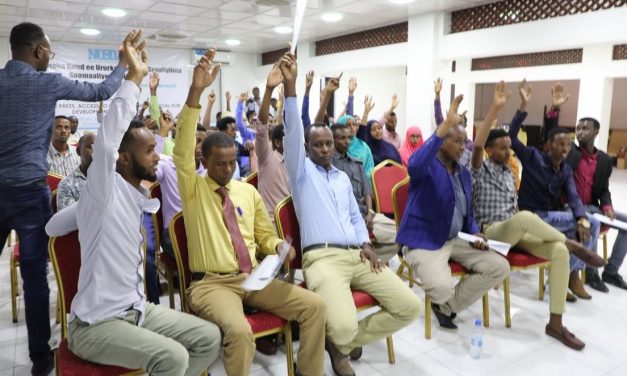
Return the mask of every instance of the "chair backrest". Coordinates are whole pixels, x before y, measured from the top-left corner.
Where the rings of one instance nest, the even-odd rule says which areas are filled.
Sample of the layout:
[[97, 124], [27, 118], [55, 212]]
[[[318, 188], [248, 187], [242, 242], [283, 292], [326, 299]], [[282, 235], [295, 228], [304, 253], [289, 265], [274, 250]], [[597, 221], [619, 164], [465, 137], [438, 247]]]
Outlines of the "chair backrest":
[[392, 197], [394, 209], [394, 217], [397, 229], [398, 229], [406, 207], [408, 196], [410, 184], [409, 185], [410, 179], [407, 177], [395, 185], [392, 190]]
[[159, 210], [155, 213], [152, 214], [152, 218], [155, 235], [155, 249], [158, 250], [160, 246], [160, 242], [162, 234], [163, 234], [164, 226], [163, 214], [162, 209], [163, 205], [161, 188], [158, 182], [149, 187], [149, 192], [150, 198], [155, 198], [159, 200], [160, 204]]
[[183, 213], [179, 211], [172, 219], [169, 226], [169, 232], [175, 256], [179, 281], [179, 286], [181, 302], [181, 309], [185, 312], [189, 312], [185, 291], [191, 282], [191, 271], [189, 267], [189, 263], [187, 239], [186, 231], [184, 221]]
[[57, 212], [58, 210], [57, 201], [58, 189], [56, 189], [51, 192], [51, 206], [53, 214]]
[[47, 176], [47, 183], [50, 189], [50, 191], [53, 191], [57, 189], [60, 182], [63, 178], [63, 176], [53, 173], [48, 173]]
[[258, 189], [258, 174], [257, 172], [253, 172], [244, 179], [245, 182], [252, 185], [257, 189]]
[[291, 196], [288, 196], [277, 204], [275, 211], [275, 223], [279, 237], [283, 239], [290, 237], [292, 240], [292, 244], [296, 251], [296, 257], [289, 264], [290, 268], [295, 269], [301, 269], [302, 259], [301, 241], [300, 234], [300, 229], [298, 221]]
[[372, 187], [375, 195], [376, 211], [385, 214], [393, 214], [394, 210], [392, 198], [392, 188], [399, 182], [408, 176], [406, 169], [400, 164], [392, 160], [385, 160], [375, 167], [372, 174]]
[[78, 231], [74, 231], [66, 235], [59, 237], [51, 237], [49, 241], [49, 255], [54, 269], [57, 282], [62, 321], [62, 336], [65, 336], [64, 324], [68, 309], [71, 307], [71, 303], [77, 292], [81, 261], [80, 243], [78, 236]]

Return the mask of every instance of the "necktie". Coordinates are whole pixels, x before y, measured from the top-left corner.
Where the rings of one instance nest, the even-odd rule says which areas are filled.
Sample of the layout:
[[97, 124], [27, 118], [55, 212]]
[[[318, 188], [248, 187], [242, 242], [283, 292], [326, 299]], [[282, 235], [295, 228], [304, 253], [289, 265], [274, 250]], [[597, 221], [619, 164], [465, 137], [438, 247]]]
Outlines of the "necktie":
[[249, 252], [239, 228], [233, 203], [230, 199], [226, 187], [219, 187], [216, 191], [222, 198], [222, 205], [223, 217], [226, 227], [230, 234], [232, 243], [238, 263], [240, 272], [249, 273], [252, 268], [252, 264]]

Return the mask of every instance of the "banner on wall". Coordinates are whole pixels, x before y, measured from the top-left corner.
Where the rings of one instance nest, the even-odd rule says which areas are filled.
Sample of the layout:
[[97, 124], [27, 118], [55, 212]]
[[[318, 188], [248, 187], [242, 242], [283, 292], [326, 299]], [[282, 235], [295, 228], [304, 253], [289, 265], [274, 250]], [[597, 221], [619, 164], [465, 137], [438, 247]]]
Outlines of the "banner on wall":
[[[100, 83], [111, 73], [118, 63], [118, 54], [117, 47], [99, 46], [75, 43], [58, 43], [54, 44], [55, 59], [50, 61], [49, 72], [60, 73], [69, 79], [95, 83]], [[182, 50], [149, 48], [148, 52], [149, 64], [149, 72], [159, 72], [160, 81], [158, 92], [159, 103], [163, 111], [170, 111], [175, 117], [184, 103], [193, 67], [190, 63], [190, 55], [188, 50]], [[99, 106], [99, 102], [63, 101], [57, 101], [55, 115], [76, 116], [79, 120], [79, 130], [84, 131], [95, 130], [100, 127], [95, 116]], [[150, 95], [148, 84], [149, 80], [146, 76], [141, 87], [140, 102], [137, 104], [139, 108], [143, 102], [148, 100]], [[108, 108], [109, 99], [104, 104], [105, 113]], [[148, 115], [148, 109], [144, 113]]]

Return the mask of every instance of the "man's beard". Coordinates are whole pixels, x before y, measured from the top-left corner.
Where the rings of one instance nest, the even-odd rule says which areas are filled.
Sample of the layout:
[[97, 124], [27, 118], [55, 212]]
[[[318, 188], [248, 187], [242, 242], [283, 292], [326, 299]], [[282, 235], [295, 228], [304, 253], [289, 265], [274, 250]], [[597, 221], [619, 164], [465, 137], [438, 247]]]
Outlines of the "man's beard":
[[140, 165], [137, 161], [133, 155], [133, 172], [135, 176], [143, 180], [146, 180], [151, 182], [155, 182], [157, 181], [157, 177], [155, 173], [151, 170], [145, 168]]

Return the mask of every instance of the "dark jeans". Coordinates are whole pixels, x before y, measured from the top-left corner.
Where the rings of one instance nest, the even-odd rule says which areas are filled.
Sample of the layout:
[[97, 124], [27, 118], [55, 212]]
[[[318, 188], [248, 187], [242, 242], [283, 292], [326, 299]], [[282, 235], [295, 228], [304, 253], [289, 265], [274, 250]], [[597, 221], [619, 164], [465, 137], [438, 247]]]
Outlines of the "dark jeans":
[[146, 260], [145, 281], [147, 293], [147, 300], [154, 304], [159, 304], [160, 289], [159, 282], [159, 278], [157, 273], [155, 255], [156, 250], [155, 237], [155, 231], [150, 213], [144, 213], [143, 222], [143, 226], [146, 233]]
[[50, 203], [50, 191], [46, 184], [41, 186], [11, 187], [0, 185], [0, 241], [4, 242], [12, 229], [16, 230], [19, 239], [20, 259], [20, 272], [23, 280], [24, 300], [30, 359], [34, 361], [42, 359], [49, 356], [50, 348], [48, 344], [51, 334], [49, 308], [49, 288], [47, 278], [48, 246], [48, 237], [45, 232], [45, 226], [52, 215]]
[[169, 232], [169, 228], [165, 228], [162, 235], [161, 242], [161, 247], [164, 252], [174, 260], [176, 260], [176, 258], [174, 252], [172, 243]]

